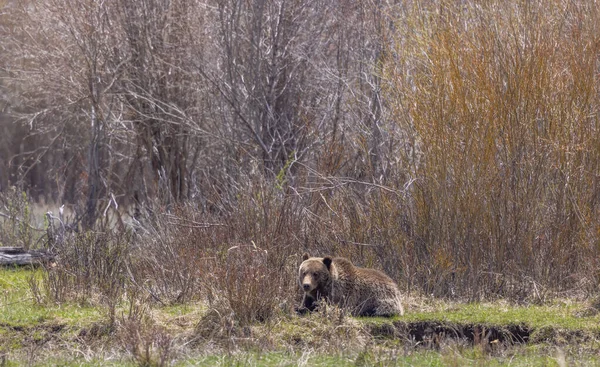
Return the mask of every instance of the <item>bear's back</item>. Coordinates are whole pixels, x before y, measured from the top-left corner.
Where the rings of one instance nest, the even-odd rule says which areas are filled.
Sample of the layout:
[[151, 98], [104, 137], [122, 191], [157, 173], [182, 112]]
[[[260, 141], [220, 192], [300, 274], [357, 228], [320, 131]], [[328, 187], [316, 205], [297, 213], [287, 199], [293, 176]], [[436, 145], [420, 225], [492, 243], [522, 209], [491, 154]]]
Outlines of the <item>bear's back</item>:
[[358, 278], [363, 281], [368, 282], [370, 281], [374, 283], [387, 283], [395, 285], [395, 282], [387, 275], [383, 272], [379, 270], [370, 268], [365, 268], [356, 266], [349, 260], [345, 258], [341, 257], [337, 257], [332, 260], [335, 266], [339, 277], [354, 278]]
[[376, 269], [359, 267], [355, 266], [347, 259], [339, 257], [332, 260], [337, 274], [334, 280], [333, 302], [353, 308], [352, 313], [359, 316], [372, 315], [389, 316], [395, 314], [403, 315], [404, 311], [401, 303], [399, 290], [395, 282], [386, 274]]

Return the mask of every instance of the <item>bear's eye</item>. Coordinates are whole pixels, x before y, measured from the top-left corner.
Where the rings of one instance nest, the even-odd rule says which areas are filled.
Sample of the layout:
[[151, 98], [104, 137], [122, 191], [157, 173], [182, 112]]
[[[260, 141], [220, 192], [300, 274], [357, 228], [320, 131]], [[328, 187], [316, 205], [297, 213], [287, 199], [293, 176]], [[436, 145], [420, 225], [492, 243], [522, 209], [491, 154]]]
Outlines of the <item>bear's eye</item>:
[[311, 275], [315, 278], [318, 278], [319, 276], [319, 274], [315, 272], [316, 273], [314, 273]]

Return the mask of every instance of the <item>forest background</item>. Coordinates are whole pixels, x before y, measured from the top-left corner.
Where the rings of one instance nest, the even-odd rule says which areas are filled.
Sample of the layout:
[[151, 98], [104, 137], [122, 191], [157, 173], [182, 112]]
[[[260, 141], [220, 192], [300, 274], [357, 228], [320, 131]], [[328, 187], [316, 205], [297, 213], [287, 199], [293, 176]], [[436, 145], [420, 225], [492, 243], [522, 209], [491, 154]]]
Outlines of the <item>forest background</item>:
[[[587, 297], [596, 293], [600, 279], [600, 8], [591, 1], [455, 1], [145, 0], [141, 1], [5, 0], [0, 2], [0, 191], [4, 223], [0, 238], [2, 245], [52, 248], [63, 255], [63, 272], [52, 273], [65, 283], [48, 282], [48, 297], [59, 300], [97, 290], [109, 301], [136, 284], [164, 305], [223, 293], [241, 321], [265, 320], [284, 302], [297, 302], [296, 270], [302, 253], [342, 255], [361, 265], [384, 269], [405, 293], [473, 300], [504, 298], [519, 301], [541, 301], [552, 295]], [[79, 272], [96, 266], [99, 272], [83, 281]], [[81, 255], [80, 244], [85, 242], [89, 257]], [[261, 296], [267, 286], [273, 299]], [[41, 213], [45, 223], [30, 219]]]

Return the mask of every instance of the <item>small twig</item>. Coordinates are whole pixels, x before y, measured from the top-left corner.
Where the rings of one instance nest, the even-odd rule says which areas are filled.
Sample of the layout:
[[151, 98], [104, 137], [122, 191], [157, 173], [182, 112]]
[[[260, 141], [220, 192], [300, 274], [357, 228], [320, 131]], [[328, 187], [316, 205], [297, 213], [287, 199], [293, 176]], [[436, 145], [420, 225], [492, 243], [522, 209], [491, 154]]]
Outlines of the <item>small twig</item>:
[[103, 216], [106, 217], [108, 209], [110, 208], [112, 202], [114, 204], [115, 210], [116, 211], [118, 211], [118, 204], [113, 193], [110, 193], [110, 198], [108, 202], [106, 207], [103, 212]]
[[346, 244], [346, 243], [354, 245], [363, 246], [377, 247], [381, 245], [375, 244], [361, 243], [345, 240], [341, 240], [342, 243]]
[[324, 196], [320, 191], [319, 194], [325, 204], [330, 210], [330, 211], [334, 213], [334, 215], [338, 216], [337, 212], [331, 208], [329, 204], [327, 202]]
[[194, 228], [203, 229], [218, 226], [226, 226], [226, 224], [212, 223], [204, 223], [184, 224], [176, 222], [168, 222], [166, 223], [176, 225], [178, 226], [188, 228]]
[[[174, 215], [170, 214], [166, 214], [169, 222], [166, 223], [181, 226], [191, 228], [206, 228], [216, 226], [227, 226], [226, 224], [218, 223], [206, 223], [198, 222], [185, 218], [178, 217]], [[190, 224], [183, 224], [188, 223]]]

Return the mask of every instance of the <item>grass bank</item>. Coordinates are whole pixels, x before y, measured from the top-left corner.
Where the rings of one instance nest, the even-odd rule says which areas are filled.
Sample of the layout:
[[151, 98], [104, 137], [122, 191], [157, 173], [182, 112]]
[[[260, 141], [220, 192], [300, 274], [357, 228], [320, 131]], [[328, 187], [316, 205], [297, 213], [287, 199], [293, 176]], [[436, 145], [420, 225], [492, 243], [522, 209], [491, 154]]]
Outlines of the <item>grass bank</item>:
[[[590, 303], [565, 300], [542, 305], [513, 305], [505, 302], [481, 303], [446, 302], [427, 298], [410, 298], [407, 315], [395, 318], [350, 318], [336, 309], [328, 309], [323, 313], [300, 317], [284, 310], [264, 323], [258, 322], [243, 326], [235, 325], [228, 316], [202, 303], [192, 302], [174, 306], [160, 306], [149, 302], [133, 305], [124, 299], [117, 309], [117, 317], [112, 324], [106, 309], [98, 304], [63, 303], [59, 304], [38, 303], [31, 288], [31, 279], [42, 276], [39, 269], [0, 269], [0, 289], [3, 298], [0, 307], [0, 354], [4, 365], [150, 366], [155, 365], [198, 366], [291, 366], [300, 365], [323, 366], [355, 366], [379, 365], [383, 366], [512, 365], [600, 365], [597, 355], [600, 350], [600, 314]], [[526, 334], [526, 338], [513, 335], [517, 329]]]

